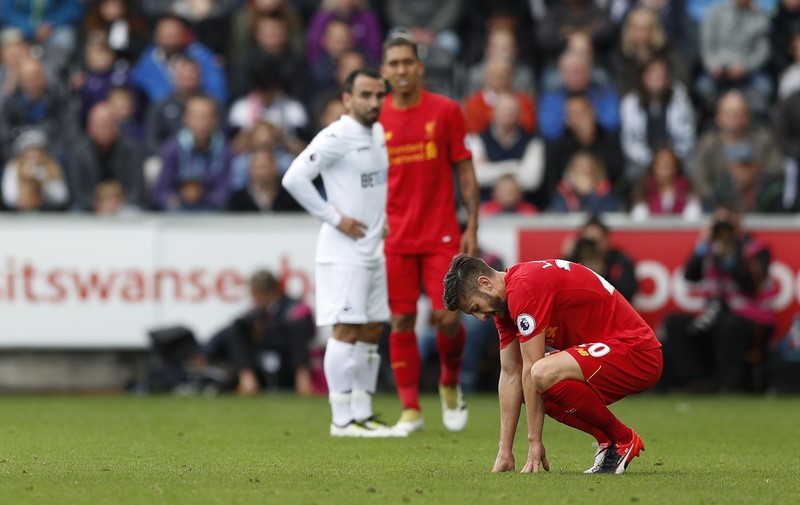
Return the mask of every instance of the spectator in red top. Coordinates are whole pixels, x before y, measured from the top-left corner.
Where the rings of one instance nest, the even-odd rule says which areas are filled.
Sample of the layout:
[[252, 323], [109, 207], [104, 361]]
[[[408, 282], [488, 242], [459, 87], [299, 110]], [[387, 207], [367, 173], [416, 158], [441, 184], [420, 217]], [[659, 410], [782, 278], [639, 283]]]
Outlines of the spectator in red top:
[[468, 96], [465, 101], [465, 112], [467, 124], [467, 132], [472, 133], [482, 133], [487, 129], [491, 121], [492, 112], [497, 102], [498, 94], [504, 92], [511, 93], [516, 96], [519, 103], [520, 111], [519, 123], [527, 133], [532, 133], [536, 127], [536, 111], [532, 97], [523, 91], [515, 89], [513, 85], [513, 63], [505, 58], [498, 58], [489, 61], [485, 64], [484, 84], [482, 89]]
[[514, 176], [509, 173], [500, 177], [494, 185], [493, 192], [493, 196], [491, 200], [482, 204], [480, 208], [480, 212], [481, 216], [490, 216], [501, 214], [533, 215], [537, 213], [537, 207], [523, 200], [523, 192]]

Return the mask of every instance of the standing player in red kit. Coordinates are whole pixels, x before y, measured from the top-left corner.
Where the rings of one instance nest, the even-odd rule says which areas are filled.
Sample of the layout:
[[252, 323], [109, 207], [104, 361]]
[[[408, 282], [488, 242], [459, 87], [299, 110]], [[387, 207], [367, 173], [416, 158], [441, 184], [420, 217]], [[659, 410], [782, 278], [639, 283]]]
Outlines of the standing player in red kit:
[[[462, 397], [459, 378], [466, 335], [457, 314], [445, 310], [442, 301], [442, 279], [453, 257], [459, 253], [476, 254], [479, 198], [471, 154], [465, 144], [466, 132], [464, 118], [457, 102], [424, 90], [421, 82], [424, 72], [416, 43], [404, 36], [396, 36], [385, 43], [381, 71], [393, 89], [386, 98], [379, 121], [384, 126], [390, 161], [387, 209], [388, 235], [385, 242], [385, 248], [392, 330], [390, 337], [390, 359], [403, 409], [397, 427], [408, 432], [423, 430], [424, 422], [419, 402], [420, 356], [414, 328], [421, 287], [432, 302], [434, 323], [437, 329], [436, 345], [441, 364], [440, 389], [445, 427], [452, 431], [462, 431], [467, 421], [467, 410]], [[454, 168], [467, 218], [466, 226], [462, 235], [456, 214]]]
[[647, 390], [656, 384], [662, 372], [661, 346], [652, 330], [626, 300], [605, 279], [584, 266], [562, 260], [533, 261], [514, 266], [503, 272], [492, 269], [481, 259], [459, 254], [453, 261], [444, 281], [444, 302], [449, 311], [459, 310], [483, 320], [493, 315], [500, 337], [501, 373], [499, 383], [501, 422], [499, 451], [493, 467], [493, 472], [514, 471], [515, 465], [512, 447], [522, 403], [526, 404], [529, 447], [527, 461], [521, 472], [537, 472], [540, 467], [550, 470], [541, 436], [545, 413], [556, 420], [593, 436], [597, 443], [594, 465], [584, 473], [623, 473], [632, 459], [645, 449], [642, 440], [633, 429], [620, 422], [606, 406], [627, 396]]

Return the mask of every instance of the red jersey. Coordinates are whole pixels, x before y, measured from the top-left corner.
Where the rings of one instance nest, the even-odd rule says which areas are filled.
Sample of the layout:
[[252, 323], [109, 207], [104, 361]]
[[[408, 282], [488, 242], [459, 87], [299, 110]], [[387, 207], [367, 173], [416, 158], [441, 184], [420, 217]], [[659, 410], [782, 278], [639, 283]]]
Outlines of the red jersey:
[[389, 233], [385, 242], [385, 250], [398, 254], [412, 254], [432, 252], [444, 244], [459, 243], [460, 231], [456, 215], [453, 164], [471, 158], [471, 153], [466, 146], [466, 132], [464, 118], [458, 103], [440, 95], [422, 91], [418, 103], [404, 111], [392, 105], [392, 94], [386, 96], [379, 120], [384, 127], [390, 162], [388, 183], [387, 218]]
[[499, 333], [501, 350], [516, 338], [522, 343], [545, 331], [546, 346], [561, 350], [587, 343], [602, 342], [611, 338], [643, 350], [659, 348], [660, 344], [652, 330], [636, 311], [614, 287], [602, 277], [584, 266], [563, 260], [544, 260], [527, 262], [508, 268], [506, 278], [506, 296], [509, 312], [507, 317], [494, 317]]

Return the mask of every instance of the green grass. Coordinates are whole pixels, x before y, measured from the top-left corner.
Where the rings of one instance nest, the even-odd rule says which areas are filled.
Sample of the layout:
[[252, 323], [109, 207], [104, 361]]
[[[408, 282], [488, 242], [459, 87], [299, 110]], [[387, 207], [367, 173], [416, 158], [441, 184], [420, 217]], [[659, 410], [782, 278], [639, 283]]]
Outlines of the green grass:
[[[407, 439], [377, 440], [333, 440], [327, 434], [329, 415], [325, 399], [287, 396], [196, 398], [150, 397], [0, 397], [0, 504], [339, 504], [445, 504], [502, 503], [591, 504], [662, 503], [666, 504], [799, 503], [800, 491], [800, 398], [632, 397], [613, 407], [614, 412], [642, 435], [647, 448], [623, 476], [586, 476], [580, 472], [591, 464], [593, 449], [587, 436], [547, 420], [544, 438], [552, 471], [535, 475], [489, 473], [496, 453], [498, 425], [497, 399], [493, 396], [469, 397], [471, 422], [462, 434], [447, 433], [441, 425], [437, 398], [424, 397], [428, 429]], [[376, 398], [377, 409], [393, 416], [400, 412], [393, 396], [387, 395]], [[527, 448], [522, 428], [515, 449], [518, 470], [524, 465]]]

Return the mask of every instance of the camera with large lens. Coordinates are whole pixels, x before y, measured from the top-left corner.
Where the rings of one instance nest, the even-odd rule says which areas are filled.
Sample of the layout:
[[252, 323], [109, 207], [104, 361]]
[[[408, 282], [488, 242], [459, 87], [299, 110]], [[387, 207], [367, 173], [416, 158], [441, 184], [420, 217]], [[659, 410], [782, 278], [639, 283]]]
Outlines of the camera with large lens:
[[688, 333], [691, 335], [695, 335], [706, 332], [714, 326], [718, 320], [724, 309], [724, 305], [721, 299], [716, 298], [711, 300], [710, 300], [705, 310], [699, 315], [692, 320], [688, 328]]

